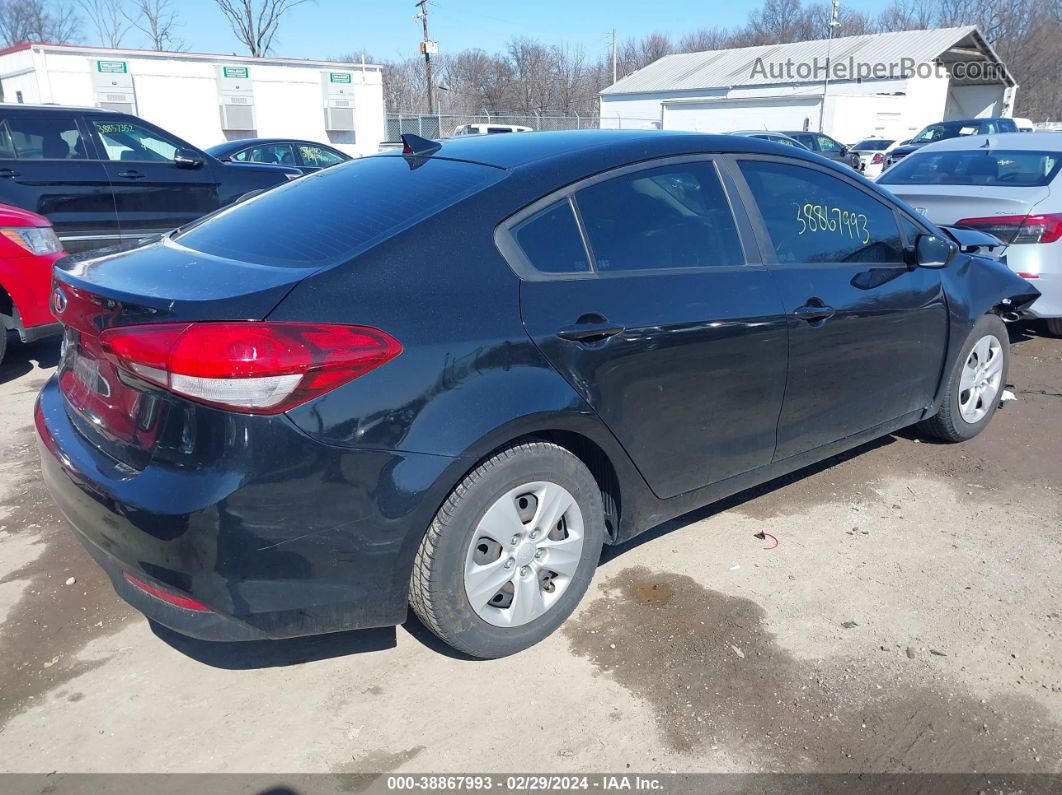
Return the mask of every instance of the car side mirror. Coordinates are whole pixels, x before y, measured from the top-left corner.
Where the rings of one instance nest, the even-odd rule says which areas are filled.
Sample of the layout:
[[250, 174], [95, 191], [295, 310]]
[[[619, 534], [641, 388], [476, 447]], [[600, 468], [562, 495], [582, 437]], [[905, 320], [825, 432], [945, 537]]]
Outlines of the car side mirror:
[[193, 169], [201, 167], [204, 162], [203, 157], [193, 150], [187, 149], [177, 149], [174, 154], [173, 159], [174, 163], [178, 168]]
[[849, 153], [849, 148], [846, 146], [841, 146], [841, 147], [840, 151], [842, 156], [847, 156]]
[[917, 239], [914, 249], [914, 264], [919, 267], [930, 268], [943, 268], [950, 264], [958, 250], [958, 246], [950, 240], [931, 234], [921, 234]]

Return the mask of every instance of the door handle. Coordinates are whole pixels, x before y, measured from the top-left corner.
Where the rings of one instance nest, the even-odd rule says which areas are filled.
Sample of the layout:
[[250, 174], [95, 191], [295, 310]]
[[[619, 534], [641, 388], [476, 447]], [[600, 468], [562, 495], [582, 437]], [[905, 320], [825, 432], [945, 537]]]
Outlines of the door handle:
[[794, 313], [796, 317], [807, 322], [812, 322], [829, 319], [835, 314], [834, 308], [823, 305], [821, 302], [816, 304], [810, 303], [796, 309]]
[[138, 171], [130, 169], [126, 171], [118, 173], [118, 176], [129, 179], [139, 179], [144, 177], [144, 174]]
[[2, 168], [0, 171], [0, 178], [11, 178], [19, 176], [21, 173], [8, 168]]
[[560, 338], [570, 341], [589, 343], [603, 341], [624, 331], [626, 327], [611, 322], [599, 314], [588, 314], [580, 317], [576, 323], [559, 329], [555, 334]]

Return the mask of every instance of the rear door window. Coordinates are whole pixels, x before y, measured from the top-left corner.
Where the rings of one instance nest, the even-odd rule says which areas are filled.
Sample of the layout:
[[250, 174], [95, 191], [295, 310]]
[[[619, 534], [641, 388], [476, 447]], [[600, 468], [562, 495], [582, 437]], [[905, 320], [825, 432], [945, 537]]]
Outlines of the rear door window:
[[280, 186], [212, 216], [174, 237], [179, 244], [211, 255], [248, 262], [280, 266], [303, 267], [321, 266], [345, 261], [389, 237], [483, 189], [505, 177], [504, 170], [481, 165], [433, 158], [408, 159], [402, 156], [380, 155], [361, 158], [341, 168], [329, 168]]
[[12, 116], [0, 123], [0, 144], [1, 156], [27, 160], [48, 159], [74, 160], [88, 159], [87, 150], [75, 117], [50, 114], [46, 116]]
[[740, 168], [753, 195], [780, 263], [847, 262], [894, 264], [903, 262], [903, 248], [895, 214], [892, 207], [841, 179], [811, 168], [770, 161], [740, 160]]
[[575, 194], [597, 270], [603, 272], [743, 265], [745, 261], [732, 211], [714, 164], [706, 160], [635, 171], [584, 188]]

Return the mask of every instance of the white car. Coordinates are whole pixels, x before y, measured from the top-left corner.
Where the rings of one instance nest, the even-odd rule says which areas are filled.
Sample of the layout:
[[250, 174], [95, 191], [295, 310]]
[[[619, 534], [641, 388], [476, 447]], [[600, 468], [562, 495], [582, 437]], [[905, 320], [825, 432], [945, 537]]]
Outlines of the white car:
[[866, 138], [848, 148], [860, 156], [859, 171], [868, 178], [874, 178], [882, 172], [885, 160], [885, 152], [896, 143], [894, 139]]
[[453, 137], [474, 135], [509, 133], [532, 132], [533, 128], [521, 125], [473, 123], [475, 124], [466, 124], [457, 126], [453, 133]]
[[1045, 319], [1050, 333], [1062, 337], [1062, 132], [1034, 132], [962, 136], [930, 144], [913, 152], [881, 175], [877, 181], [936, 224], [966, 227], [990, 233], [1005, 243], [1002, 255], [1008, 267], [1037, 287], [1042, 294], [1030, 308], [1031, 315]]

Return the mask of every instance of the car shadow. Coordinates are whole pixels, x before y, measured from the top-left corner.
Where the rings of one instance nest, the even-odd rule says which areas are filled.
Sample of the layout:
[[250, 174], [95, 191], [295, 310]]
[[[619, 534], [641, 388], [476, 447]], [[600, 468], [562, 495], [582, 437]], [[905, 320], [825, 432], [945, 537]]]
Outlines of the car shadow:
[[287, 639], [226, 642], [199, 640], [179, 633], [149, 619], [151, 630], [158, 638], [182, 654], [211, 667], [229, 670], [244, 670], [283, 667], [358, 654], [382, 651], [396, 646], [396, 627], [390, 627], [348, 631]]
[[60, 350], [60, 336], [54, 335], [29, 343], [20, 343], [17, 333], [7, 332], [8, 336], [6, 353], [0, 367], [0, 384], [11, 382], [37, 369], [50, 369], [58, 366]]

